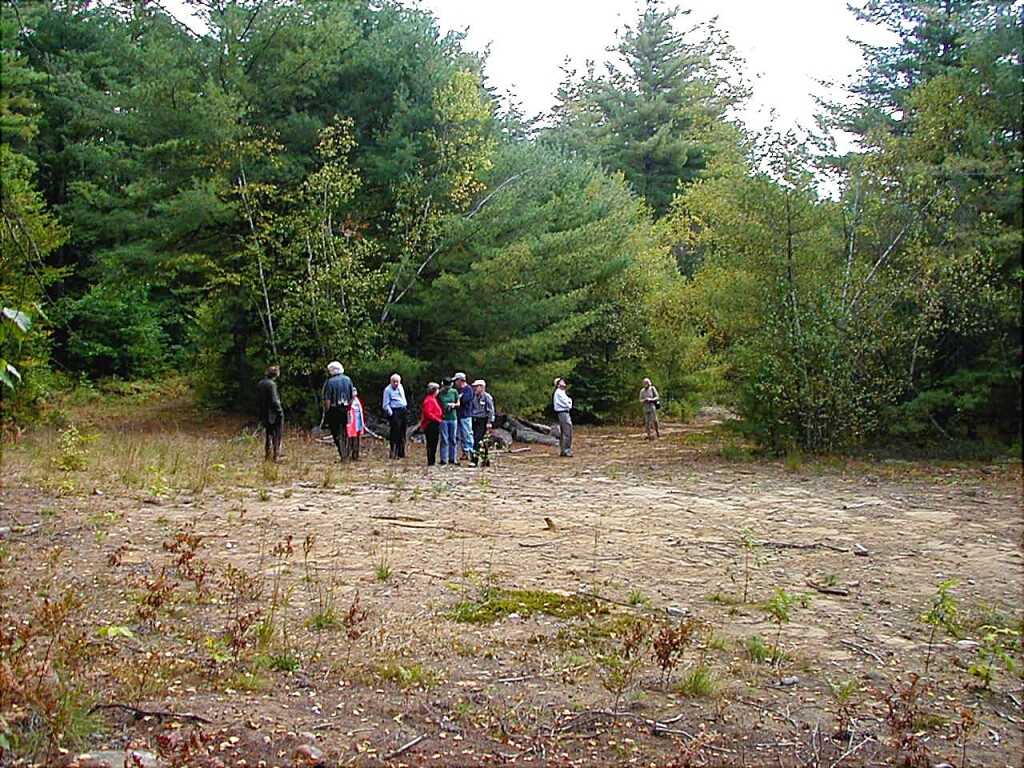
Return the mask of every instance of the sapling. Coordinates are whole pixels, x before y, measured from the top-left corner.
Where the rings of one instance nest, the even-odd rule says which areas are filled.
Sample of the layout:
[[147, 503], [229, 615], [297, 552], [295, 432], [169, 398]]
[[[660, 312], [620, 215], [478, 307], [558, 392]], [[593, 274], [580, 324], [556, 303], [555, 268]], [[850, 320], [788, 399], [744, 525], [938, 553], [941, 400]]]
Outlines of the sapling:
[[796, 593], [791, 593], [781, 588], [776, 588], [771, 598], [762, 605], [762, 609], [777, 626], [777, 631], [773, 659], [774, 664], [778, 667], [783, 657], [780, 646], [782, 626], [790, 621], [790, 612], [793, 606], [797, 604], [805, 606], [809, 600], [808, 596]]
[[1018, 668], [1018, 663], [1013, 654], [1021, 652], [1021, 633], [1011, 628], [986, 625], [980, 628], [983, 633], [981, 645], [978, 649], [976, 659], [968, 668], [969, 674], [979, 679], [986, 690], [990, 687], [998, 665], [1002, 666], [1008, 673], [1013, 674]]
[[742, 601], [744, 604], [748, 602], [749, 590], [749, 586], [753, 568], [759, 565], [760, 561], [759, 553], [760, 545], [750, 528], [745, 528], [740, 531], [740, 545], [743, 552], [744, 567]]
[[924, 673], [928, 673], [933, 652], [936, 635], [940, 629], [952, 636], [956, 636], [959, 632], [959, 612], [956, 598], [949, 592], [958, 582], [954, 579], [947, 579], [940, 582], [929, 608], [919, 619], [930, 627]]

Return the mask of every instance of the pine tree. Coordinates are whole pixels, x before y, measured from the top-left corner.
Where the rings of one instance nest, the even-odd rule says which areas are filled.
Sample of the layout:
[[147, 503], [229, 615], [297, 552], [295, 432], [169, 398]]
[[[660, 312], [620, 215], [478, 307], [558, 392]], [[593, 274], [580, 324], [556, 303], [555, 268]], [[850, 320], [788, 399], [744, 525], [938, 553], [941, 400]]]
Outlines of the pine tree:
[[705, 168], [720, 138], [714, 130], [725, 122], [727, 110], [741, 100], [745, 93], [735, 74], [739, 64], [727, 39], [713, 22], [680, 33], [676, 24], [689, 13], [676, 7], [664, 7], [660, 0], [649, 0], [635, 26], [625, 28], [617, 44], [608, 50], [618, 61], [608, 63], [605, 77], [595, 76], [592, 68], [580, 79], [569, 69], [557, 94], [552, 141], [599, 160], [607, 169], [621, 171], [634, 189], [646, 199], [658, 216], [666, 212], [680, 183], [694, 180]]

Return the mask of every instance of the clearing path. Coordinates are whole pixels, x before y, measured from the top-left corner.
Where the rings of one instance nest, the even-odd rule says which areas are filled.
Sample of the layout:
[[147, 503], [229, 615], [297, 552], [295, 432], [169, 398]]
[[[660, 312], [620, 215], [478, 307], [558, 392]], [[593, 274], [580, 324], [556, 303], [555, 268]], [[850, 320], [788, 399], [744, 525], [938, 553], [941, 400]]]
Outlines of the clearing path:
[[[789, 468], [779, 462], [723, 460], [712, 423], [670, 427], [662, 440], [649, 444], [633, 430], [579, 429], [573, 460], [545, 447], [498, 455], [492, 468], [426, 467], [418, 444], [404, 462], [389, 462], [378, 444], [360, 464], [339, 466], [326, 445], [293, 434], [283, 466], [259, 468], [256, 445], [217, 434], [149, 426], [141, 436], [107, 424], [98, 439], [109, 447], [141, 439], [140, 457], [107, 449], [105, 462], [79, 472], [50, 472], [54, 448], [42, 438], [11, 451], [0, 503], [0, 523], [7, 531], [4, 613], [25, 618], [34, 605], [10, 598], [45, 580], [52, 594], [68, 584], [85, 594], [80, 621], [92, 643], [106, 631], [102, 658], [80, 672], [100, 703], [126, 703], [140, 710], [197, 714], [210, 723], [102, 711], [106, 728], [84, 739], [92, 746], [188, 753], [188, 765], [302, 764], [307, 746], [323, 752], [327, 765], [478, 765], [484, 763], [574, 765], [886, 765], [902, 755], [915, 762], [1010, 766], [1021, 763], [1021, 679], [1004, 661], [1021, 662], [1019, 635], [1024, 572], [1019, 464], [959, 467], [855, 461]], [[942, 581], [949, 579], [959, 612], [958, 637], [939, 628], [929, 655], [929, 626], [921, 621]], [[685, 627], [693, 636], [680, 642], [681, 659], [665, 673], [650, 645], [665, 628]], [[143, 653], [161, 660], [142, 681], [115, 665]], [[1005, 639], [998, 658], [983, 626]], [[184, 747], [166, 734], [197, 733]]]

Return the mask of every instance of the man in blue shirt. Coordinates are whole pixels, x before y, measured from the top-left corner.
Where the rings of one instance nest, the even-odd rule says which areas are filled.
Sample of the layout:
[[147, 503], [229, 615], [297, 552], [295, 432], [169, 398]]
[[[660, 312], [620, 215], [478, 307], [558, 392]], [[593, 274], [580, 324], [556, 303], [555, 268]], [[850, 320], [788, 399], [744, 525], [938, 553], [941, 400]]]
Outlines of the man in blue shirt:
[[353, 398], [353, 385], [351, 379], [344, 374], [343, 366], [337, 361], [332, 361], [328, 366], [329, 377], [323, 386], [323, 406], [326, 420], [341, 460], [344, 461], [348, 456], [348, 441], [346, 432], [349, 407]]
[[390, 427], [389, 436], [389, 458], [402, 460], [405, 456], [405, 442], [406, 438], [408, 406], [400, 374], [394, 373], [391, 377], [389, 386], [384, 389], [382, 399], [382, 408], [389, 420]]
[[471, 460], [474, 450], [474, 442], [472, 416], [473, 396], [473, 390], [467, 383], [466, 373], [458, 372], [453, 377], [455, 386], [459, 393], [458, 410], [458, 434], [461, 446], [463, 460]]

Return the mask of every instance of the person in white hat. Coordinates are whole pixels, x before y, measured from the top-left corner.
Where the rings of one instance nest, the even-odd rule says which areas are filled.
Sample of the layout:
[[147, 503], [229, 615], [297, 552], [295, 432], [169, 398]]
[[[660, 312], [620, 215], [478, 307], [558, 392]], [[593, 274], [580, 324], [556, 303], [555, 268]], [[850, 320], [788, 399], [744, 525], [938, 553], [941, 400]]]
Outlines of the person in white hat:
[[348, 411], [353, 397], [353, 384], [350, 378], [344, 374], [344, 369], [340, 362], [333, 361], [326, 366], [329, 376], [324, 385], [322, 395], [325, 418], [341, 460], [344, 461], [349, 456], [349, 446], [347, 434]]
[[478, 448], [486, 435], [493, 427], [495, 416], [495, 409], [493, 397], [486, 390], [486, 381], [482, 379], [476, 379], [472, 385], [474, 394], [471, 408], [474, 444], [474, 452], [472, 462], [475, 466], [478, 462]]
[[454, 384], [459, 393], [458, 410], [458, 438], [461, 446], [462, 458], [467, 461], [471, 460], [474, 452], [474, 440], [473, 431], [472, 408], [474, 393], [472, 387], [468, 385], [466, 374], [462, 372], [456, 372], [453, 377]]
[[555, 387], [553, 395], [553, 408], [558, 419], [560, 432], [559, 440], [560, 444], [560, 456], [565, 457], [573, 457], [572, 449], [573, 427], [571, 417], [571, 410], [573, 406], [572, 398], [567, 394], [567, 381], [562, 377], [555, 379]]

